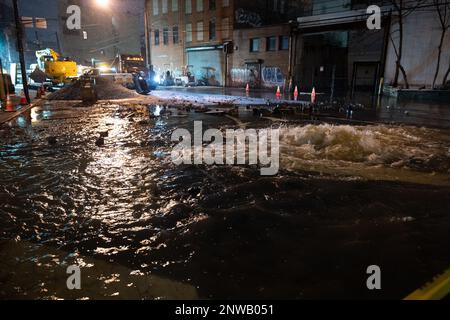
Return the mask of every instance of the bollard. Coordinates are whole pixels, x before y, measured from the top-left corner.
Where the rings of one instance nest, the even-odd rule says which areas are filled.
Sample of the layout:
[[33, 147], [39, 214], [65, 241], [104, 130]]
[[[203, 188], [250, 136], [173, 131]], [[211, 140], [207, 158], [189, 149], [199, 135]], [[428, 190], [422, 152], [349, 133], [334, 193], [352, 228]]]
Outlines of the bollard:
[[299, 86], [295, 86], [294, 95], [294, 100], [297, 101], [298, 99], [299, 94], [298, 87]]
[[276, 93], [276, 97], [279, 99], [281, 99], [281, 91], [279, 86], [278, 85]]
[[8, 93], [7, 95], [6, 106], [5, 111], [8, 112], [13, 112], [15, 111], [15, 107], [11, 99], [11, 97]]
[[314, 104], [316, 103], [316, 92], [314, 87], [313, 87], [311, 95], [311, 103]]

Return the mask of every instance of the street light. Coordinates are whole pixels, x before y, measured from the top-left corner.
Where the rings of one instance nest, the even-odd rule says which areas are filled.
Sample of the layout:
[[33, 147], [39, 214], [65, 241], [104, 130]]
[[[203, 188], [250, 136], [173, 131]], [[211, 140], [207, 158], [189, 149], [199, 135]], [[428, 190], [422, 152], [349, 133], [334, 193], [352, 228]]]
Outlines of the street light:
[[110, 0], [95, 0], [97, 5], [103, 8], [107, 8], [109, 6], [110, 2]]

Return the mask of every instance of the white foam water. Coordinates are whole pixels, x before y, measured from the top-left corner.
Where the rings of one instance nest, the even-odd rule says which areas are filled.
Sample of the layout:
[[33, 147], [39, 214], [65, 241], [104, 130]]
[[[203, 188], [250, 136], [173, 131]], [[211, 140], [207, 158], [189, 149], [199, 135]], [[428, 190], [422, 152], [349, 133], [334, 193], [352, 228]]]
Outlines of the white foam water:
[[385, 125], [367, 126], [333, 125], [328, 124], [316, 125], [296, 126], [282, 127], [280, 135], [281, 161], [281, 168], [289, 170], [302, 170], [349, 176], [355, 176], [373, 180], [382, 180], [399, 181], [438, 185], [450, 185], [450, 136], [448, 132], [424, 128], [389, 126]]

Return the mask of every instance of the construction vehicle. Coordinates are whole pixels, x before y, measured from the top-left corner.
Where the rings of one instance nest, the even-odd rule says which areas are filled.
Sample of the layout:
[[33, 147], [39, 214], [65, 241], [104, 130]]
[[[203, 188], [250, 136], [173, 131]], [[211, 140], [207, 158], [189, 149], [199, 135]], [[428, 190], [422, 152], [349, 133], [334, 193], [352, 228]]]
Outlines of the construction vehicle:
[[47, 49], [36, 51], [36, 55], [38, 64], [38, 68], [45, 73], [48, 79], [55, 85], [60, 85], [69, 82], [73, 79], [78, 77], [77, 63], [71, 60], [66, 58], [60, 60], [60, 55], [52, 49], [48, 48]]
[[[142, 56], [138, 55], [122, 54], [118, 54], [108, 69], [114, 70], [118, 73], [114, 74], [115, 73], [108, 74], [104, 73], [103, 76], [114, 77], [114, 82], [119, 83], [130, 89], [135, 89], [138, 93], [147, 94], [151, 90], [156, 89], [157, 85], [154, 80], [154, 75], [153, 68], [148, 69], [146, 65], [145, 60]], [[129, 81], [131, 76], [131, 82]]]
[[146, 72], [148, 71], [146, 67], [145, 60], [142, 56], [138, 55], [119, 54], [114, 61], [113, 64], [118, 73], [138, 73], [142, 71]]

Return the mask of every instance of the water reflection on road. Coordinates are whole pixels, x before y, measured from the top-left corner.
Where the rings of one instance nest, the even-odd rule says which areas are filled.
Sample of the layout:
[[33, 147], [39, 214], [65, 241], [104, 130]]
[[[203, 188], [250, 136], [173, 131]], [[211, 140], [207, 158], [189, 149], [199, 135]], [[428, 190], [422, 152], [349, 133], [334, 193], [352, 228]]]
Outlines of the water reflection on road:
[[[171, 132], [178, 127], [192, 130], [193, 120], [204, 120], [204, 128], [232, 128], [238, 126], [232, 119], [169, 108], [115, 104], [100, 104], [93, 107], [74, 107], [67, 103], [52, 103], [32, 110], [9, 125], [0, 128], [0, 244], [1, 284], [0, 297], [5, 298], [272, 298], [401, 298], [449, 266], [448, 231], [450, 224], [449, 138], [445, 130], [381, 126], [331, 126], [326, 124], [288, 125], [282, 127], [282, 171], [277, 177], [260, 177], [258, 168], [242, 166], [175, 166], [170, 162]], [[65, 265], [81, 261], [89, 270], [83, 291], [75, 293], [65, 290]], [[366, 267], [375, 264], [381, 265], [383, 272], [383, 292], [370, 292], [365, 289]], [[242, 109], [240, 114], [249, 127], [264, 128], [274, 125], [270, 120], [252, 116], [251, 110]], [[396, 173], [396, 181], [387, 182], [382, 175], [391, 176]]]

